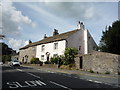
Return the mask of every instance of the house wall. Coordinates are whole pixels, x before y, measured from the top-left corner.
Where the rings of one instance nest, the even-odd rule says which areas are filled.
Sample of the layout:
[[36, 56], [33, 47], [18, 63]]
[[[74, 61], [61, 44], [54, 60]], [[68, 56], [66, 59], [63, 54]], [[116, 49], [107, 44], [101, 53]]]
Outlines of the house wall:
[[[75, 33], [68, 38], [67, 41], [67, 47], [74, 47], [78, 49], [79, 53], [80, 54], [87, 54], [93, 50], [94, 50], [98, 47], [97, 46], [95, 42], [92, 37], [88, 31], [89, 30], [85, 30], [81, 29]], [[80, 47], [82, 49], [79, 50]]]
[[[88, 70], [93, 70], [95, 72], [104, 73], [109, 72], [114, 74], [118, 74], [116, 73], [120, 72], [120, 55], [113, 54], [109, 53], [101, 52], [94, 51], [94, 52], [84, 55], [82, 55], [83, 59], [83, 65], [82, 63], [83, 67], [82, 69], [85, 70], [90, 71]], [[75, 59], [76, 64], [76, 68], [79, 69], [80, 69], [80, 58], [79, 57], [81, 56], [77, 56]]]
[[[47, 60], [47, 58], [46, 53], [49, 52], [50, 54], [49, 58], [53, 57], [54, 54], [63, 55], [64, 53], [64, 51], [66, 47], [66, 40], [61, 40], [63, 41], [58, 41], [44, 44], [38, 45], [37, 44], [36, 57], [39, 58], [42, 62], [46, 62]], [[54, 48], [54, 43], [58, 43], [58, 48], [56, 51]], [[42, 45], [45, 45], [45, 49], [42, 53], [41, 51], [42, 47], [41, 49]], [[41, 55], [44, 55], [44, 60], [41, 60]]]
[[25, 55], [26, 56], [28, 56], [27, 61], [27, 63], [29, 63], [31, 59], [31, 58], [36, 57], [36, 46], [31, 46], [33, 47], [29, 47], [25, 49], [20, 50], [19, 53], [19, 60], [21, 63], [24, 57], [24, 63], [26, 59]]
[[91, 35], [87, 29], [87, 39], [88, 45], [87, 43], [88, 49], [88, 53], [90, 53], [92, 51], [97, 49], [97, 45], [94, 40], [92, 36]]
[[[69, 37], [68, 36], [67, 43], [67, 47], [73, 47], [77, 49], [80, 51], [79, 52], [79, 54], [84, 53], [84, 37], [83, 39], [84, 35], [84, 30], [80, 30], [78, 31]], [[80, 46], [81, 49], [79, 50], [79, 49]]]

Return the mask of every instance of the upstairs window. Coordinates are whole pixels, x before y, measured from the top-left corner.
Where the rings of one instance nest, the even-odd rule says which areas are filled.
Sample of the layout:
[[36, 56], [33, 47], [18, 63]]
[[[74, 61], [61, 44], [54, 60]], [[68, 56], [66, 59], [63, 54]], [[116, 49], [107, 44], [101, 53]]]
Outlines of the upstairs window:
[[42, 45], [41, 50], [41, 52], [44, 52], [45, 50], [45, 45]]
[[58, 43], [54, 43], [54, 50], [58, 49]]
[[32, 51], [35, 51], [35, 47], [32, 47]]

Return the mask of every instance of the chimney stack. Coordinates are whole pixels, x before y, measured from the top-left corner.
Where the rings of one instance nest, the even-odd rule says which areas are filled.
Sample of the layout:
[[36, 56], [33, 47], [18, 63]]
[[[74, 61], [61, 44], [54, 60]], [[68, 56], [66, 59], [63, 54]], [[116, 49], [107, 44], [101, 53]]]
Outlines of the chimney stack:
[[44, 39], [48, 37], [46, 36], [48, 35], [44, 34]]
[[56, 35], [58, 35], [59, 34], [57, 29], [54, 29], [53, 36]]
[[79, 21], [77, 26], [79, 30], [80, 29], [85, 29], [83, 22], [81, 22]]
[[29, 39], [29, 44], [32, 43], [31, 39], [30, 41]]

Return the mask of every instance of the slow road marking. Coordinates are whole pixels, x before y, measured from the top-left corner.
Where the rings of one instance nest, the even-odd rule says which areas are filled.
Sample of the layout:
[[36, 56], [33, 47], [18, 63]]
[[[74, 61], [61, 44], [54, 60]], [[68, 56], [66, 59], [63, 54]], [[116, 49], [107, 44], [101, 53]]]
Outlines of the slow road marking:
[[[47, 85], [43, 82], [39, 80], [36, 80], [32, 81], [24, 81], [24, 83], [16, 82], [7, 82], [7, 84], [9, 87], [10, 88], [19, 88], [32, 87], [41, 86], [45, 85], [43, 86]], [[24, 85], [23, 86], [23, 84], [24, 84]]]

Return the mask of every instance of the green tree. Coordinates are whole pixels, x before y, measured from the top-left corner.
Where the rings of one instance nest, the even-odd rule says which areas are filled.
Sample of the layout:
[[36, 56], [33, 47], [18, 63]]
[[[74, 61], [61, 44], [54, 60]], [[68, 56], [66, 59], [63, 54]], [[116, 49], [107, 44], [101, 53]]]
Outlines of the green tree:
[[16, 51], [11, 48], [6, 44], [2, 42], [0, 44], [1, 47], [0, 48], [1, 53], [0, 51], [0, 56], [2, 56], [1, 59], [2, 57], [2, 62], [5, 63], [6, 61], [10, 61], [11, 59], [11, 55], [16, 53]]
[[2, 62], [5, 63], [7, 61], [11, 61], [11, 56], [9, 55], [3, 55], [2, 58]]
[[99, 47], [100, 51], [107, 52], [111, 53], [120, 54], [120, 21], [117, 21], [113, 22], [112, 26], [109, 26], [108, 29], [107, 27], [105, 31], [103, 31], [103, 34], [100, 41]]
[[74, 63], [75, 54], [76, 56], [78, 54], [78, 50], [75, 48], [66, 48], [64, 53], [65, 57], [65, 60], [63, 64], [67, 64], [65, 65], [70, 64]]

